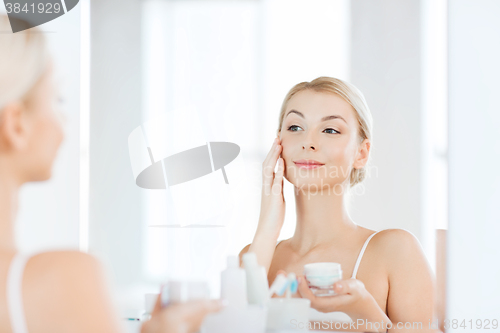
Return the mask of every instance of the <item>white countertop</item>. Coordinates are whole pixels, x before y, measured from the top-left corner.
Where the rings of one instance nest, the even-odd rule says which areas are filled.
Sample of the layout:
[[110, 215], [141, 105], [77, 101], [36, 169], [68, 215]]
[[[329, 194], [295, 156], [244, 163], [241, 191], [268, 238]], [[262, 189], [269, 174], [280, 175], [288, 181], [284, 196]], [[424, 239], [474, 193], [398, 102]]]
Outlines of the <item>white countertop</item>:
[[[130, 333], [139, 333], [142, 322], [138, 321], [125, 321], [125, 327], [127, 331], [125, 332]], [[289, 333], [310, 332], [320, 332], [325, 333], [329, 332], [342, 333], [348, 333], [349, 332], [342, 331], [328, 331], [320, 330], [322, 331], [316, 330], [303, 331], [297, 330], [267, 330], [266, 333]]]

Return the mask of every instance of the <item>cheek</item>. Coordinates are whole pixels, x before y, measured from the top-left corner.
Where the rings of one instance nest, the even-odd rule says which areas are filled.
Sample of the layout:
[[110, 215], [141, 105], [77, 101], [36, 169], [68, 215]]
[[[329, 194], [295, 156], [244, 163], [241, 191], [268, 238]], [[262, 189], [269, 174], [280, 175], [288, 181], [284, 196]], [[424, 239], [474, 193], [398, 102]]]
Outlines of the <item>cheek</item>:
[[51, 129], [49, 133], [50, 137], [50, 143], [49, 143], [52, 150], [52, 154], [55, 154], [63, 140], [64, 136], [64, 132], [63, 127], [61, 121], [57, 118], [53, 117], [50, 121], [50, 122], [47, 127]]
[[54, 134], [56, 141], [60, 143], [64, 138], [64, 128], [62, 120], [60, 117], [54, 116], [54, 118], [52, 122]]
[[47, 116], [39, 121], [37, 128], [36, 135], [36, 147], [38, 151], [42, 154], [44, 159], [52, 159], [59, 146], [62, 141], [63, 137], [63, 133], [61, 125], [59, 121], [55, 118], [51, 116]]
[[285, 165], [285, 167], [289, 167], [293, 163], [292, 159], [293, 157], [297, 157], [300, 153], [300, 145], [295, 144], [289, 139], [286, 138], [281, 141], [281, 144], [282, 148], [280, 156], [284, 159]]
[[294, 166], [294, 164], [291, 158], [295, 155], [291, 152], [291, 150], [293, 146], [290, 142], [285, 139], [284, 138], [281, 142], [282, 149], [281, 150], [280, 157], [282, 157], [284, 162], [284, 168], [285, 166], [284, 175], [286, 179], [287, 177], [287, 170], [291, 169], [289, 168]]
[[335, 146], [329, 149], [329, 154], [328, 154], [334, 164], [339, 165], [343, 165], [349, 161], [349, 156], [350, 152], [348, 148], [344, 146]]
[[329, 146], [330, 156], [334, 157], [340, 163], [344, 164], [353, 161], [353, 157], [355, 153], [355, 148], [354, 141], [346, 137], [345, 140], [340, 141], [330, 147]]
[[353, 147], [348, 144], [342, 144], [338, 144], [330, 145], [326, 154], [327, 158], [327, 171], [331, 178], [343, 177], [351, 172], [352, 167], [354, 159], [353, 158]]

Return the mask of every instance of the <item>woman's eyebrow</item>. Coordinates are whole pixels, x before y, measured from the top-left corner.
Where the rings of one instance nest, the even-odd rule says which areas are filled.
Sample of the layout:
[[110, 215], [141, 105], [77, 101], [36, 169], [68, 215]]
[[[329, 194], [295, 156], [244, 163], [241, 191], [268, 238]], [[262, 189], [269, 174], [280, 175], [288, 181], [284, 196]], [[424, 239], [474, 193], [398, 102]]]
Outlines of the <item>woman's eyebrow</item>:
[[[322, 122], [332, 119], [340, 119], [344, 121], [347, 124], [346, 120], [342, 117], [339, 115], [329, 115], [331, 116], [326, 116], [321, 119]], [[285, 117], [289, 115], [291, 113], [295, 113], [301, 117], [305, 119], [305, 118], [304, 114], [296, 110], [293, 110], [293, 109], [289, 111]]]

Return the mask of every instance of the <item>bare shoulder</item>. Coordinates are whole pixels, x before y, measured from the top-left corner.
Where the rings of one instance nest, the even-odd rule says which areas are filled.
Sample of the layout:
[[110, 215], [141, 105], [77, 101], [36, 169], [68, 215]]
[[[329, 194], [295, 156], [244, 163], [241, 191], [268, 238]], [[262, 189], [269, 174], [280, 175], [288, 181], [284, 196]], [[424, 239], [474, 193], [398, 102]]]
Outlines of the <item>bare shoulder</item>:
[[377, 254], [385, 261], [388, 276], [389, 286], [389, 290], [387, 298], [387, 312], [392, 321], [395, 322], [410, 320], [416, 322], [426, 322], [432, 318], [435, 288], [435, 279], [434, 274], [418, 239], [413, 233], [403, 229], [388, 229], [381, 231], [373, 237]]
[[51, 251], [34, 255], [29, 260], [26, 266], [23, 284], [29, 293], [37, 298], [44, 298], [50, 296], [54, 307], [63, 306], [69, 302], [68, 295], [72, 295], [77, 298], [80, 293], [92, 290], [97, 291], [102, 288], [105, 288], [105, 276], [103, 268], [97, 258], [85, 253], [77, 251]]
[[[86, 280], [92, 276], [99, 276], [104, 272], [98, 259], [88, 254], [78, 251], [51, 251], [34, 255], [29, 261], [26, 268], [26, 274], [25, 278], [29, 279], [33, 276], [34, 282], [44, 277], [48, 276], [52, 278], [48, 280], [43, 279], [44, 283], [61, 280], [58, 282], [67, 281], [70, 283], [74, 283], [80, 280]], [[57, 283], [62, 288], [66, 283], [61, 284]]]
[[377, 233], [372, 239], [377, 254], [386, 259], [387, 266], [390, 274], [396, 270], [401, 270], [401, 267], [411, 263], [413, 265], [425, 266], [428, 265], [423, 249], [417, 237], [409, 231], [404, 229], [385, 229]]
[[416, 247], [420, 247], [420, 243], [415, 235], [409, 231], [404, 229], [385, 229], [380, 231], [375, 235], [373, 236], [372, 241], [380, 247], [385, 250], [393, 250], [397, 249], [401, 250], [407, 248]]
[[31, 262], [44, 262], [44, 264], [64, 263], [65, 264], [98, 264], [98, 260], [93, 256], [89, 254], [80, 251], [74, 250], [60, 251], [49, 251], [36, 254], [32, 257]]
[[[56, 312], [60, 319], [58, 323], [59, 327], [79, 327], [80, 331], [109, 332], [117, 332], [117, 326], [116, 317], [108, 290], [107, 278], [103, 266], [98, 259], [88, 254], [77, 251], [53, 251], [37, 254], [30, 258], [26, 267], [23, 284], [26, 316], [31, 322], [36, 322], [42, 327], [48, 327], [55, 324], [45, 318], [52, 318]], [[93, 318], [98, 321], [88, 321], [88, 318]]]

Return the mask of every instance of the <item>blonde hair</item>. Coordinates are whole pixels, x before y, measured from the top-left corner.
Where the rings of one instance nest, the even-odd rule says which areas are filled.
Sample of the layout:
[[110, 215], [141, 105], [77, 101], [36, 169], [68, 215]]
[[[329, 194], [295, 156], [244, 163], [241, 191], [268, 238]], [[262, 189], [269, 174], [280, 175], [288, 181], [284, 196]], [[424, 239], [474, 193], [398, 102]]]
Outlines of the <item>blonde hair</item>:
[[[9, 22], [9, 18], [4, 14], [0, 14], [0, 113], [8, 103], [26, 99], [48, 68], [49, 60], [49, 56], [46, 39], [41, 30], [37, 28], [33, 28], [17, 33], [13, 33]], [[26, 22], [12, 17], [11, 20], [18, 20], [23, 24], [29, 24]]]
[[[365, 99], [361, 91], [353, 85], [345, 81], [331, 77], [322, 76], [315, 79], [310, 82], [302, 82], [295, 85], [287, 94], [282, 104], [279, 120], [279, 124], [277, 132], [281, 131], [283, 121], [288, 103], [293, 96], [299, 92], [305, 90], [312, 90], [318, 92], [322, 92], [335, 94], [341, 97], [351, 105], [355, 111], [359, 129], [358, 134], [360, 144], [363, 140], [368, 139], [372, 142], [373, 121], [372, 116]], [[364, 167], [352, 170], [350, 176], [350, 188], [365, 180], [367, 163]]]

